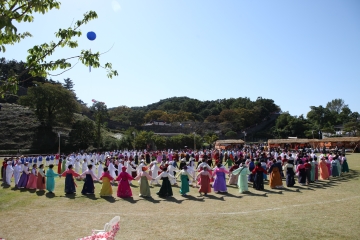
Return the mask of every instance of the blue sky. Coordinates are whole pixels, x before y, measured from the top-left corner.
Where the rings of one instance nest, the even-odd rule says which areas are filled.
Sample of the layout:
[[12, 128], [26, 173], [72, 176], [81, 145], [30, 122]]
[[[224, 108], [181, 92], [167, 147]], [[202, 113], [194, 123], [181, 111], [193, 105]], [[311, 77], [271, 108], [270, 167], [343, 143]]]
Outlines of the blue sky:
[[[82, 28], [83, 35], [79, 40], [79, 49], [63, 49], [55, 54], [54, 58], [74, 56], [82, 49], [104, 52], [114, 45], [111, 51], [101, 57], [102, 63], [111, 62], [114, 69], [118, 70], [119, 76], [109, 80], [104, 69], [93, 69], [90, 74], [87, 67], [79, 64], [71, 70], [53, 79], [61, 81], [65, 78], [71, 78], [75, 84], [75, 90], [79, 98], [90, 104], [92, 98], [105, 102], [108, 107], [125, 106], [143, 106], [172, 96], [186, 96], [202, 100], [211, 100], [227, 98], [248, 97], [254, 101], [258, 96], [273, 99], [284, 111], [288, 111], [293, 115], [307, 114], [311, 106], [323, 105], [335, 98], [343, 98], [352, 111], [360, 111], [360, 4], [359, 0], [275, 1], [251, 1], [229, 0], [225, 1], [155, 0], [134, 0], [130, 1], [110, 0], [63, 0], [60, 10], [54, 10], [45, 15], [36, 15], [34, 23], [18, 25], [18, 31], [30, 31], [34, 36], [14, 46], [8, 46], [4, 56], [9, 59], [25, 60], [27, 54], [26, 50], [35, 45], [55, 39], [54, 33], [60, 28], [67, 28], [73, 20], [80, 19], [87, 10], [95, 10], [100, 17]], [[88, 31], [96, 31], [97, 39], [91, 42], [85, 37]]]

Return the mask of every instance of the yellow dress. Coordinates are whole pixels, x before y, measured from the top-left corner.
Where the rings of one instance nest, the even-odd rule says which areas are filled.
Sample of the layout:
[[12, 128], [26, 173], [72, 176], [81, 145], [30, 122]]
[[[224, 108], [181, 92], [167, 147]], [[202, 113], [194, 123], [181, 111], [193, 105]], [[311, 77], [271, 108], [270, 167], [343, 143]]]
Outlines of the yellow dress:
[[113, 190], [112, 192], [112, 187], [110, 183], [110, 179], [107, 177], [102, 177], [102, 185], [100, 193], [100, 196], [112, 196]]

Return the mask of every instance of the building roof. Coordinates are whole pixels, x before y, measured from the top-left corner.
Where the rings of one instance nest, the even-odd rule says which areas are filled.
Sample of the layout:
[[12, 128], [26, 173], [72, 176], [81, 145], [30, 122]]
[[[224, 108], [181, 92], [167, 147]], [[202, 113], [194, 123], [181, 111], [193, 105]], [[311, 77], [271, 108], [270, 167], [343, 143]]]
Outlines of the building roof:
[[332, 137], [328, 138], [326, 138], [318, 140], [320, 142], [358, 142], [360, 141], [360, 137]]
[[305, 143], [324, 142], [358, 142], [360, 141], [360, 137], [335, 137], [333, 138], [315, 139], [268, 139], [268, 144], [274, 144], [293, 143]]
[[274, 144], [291, 143], [309, 143], [309, 139], [268, 139], [268, 144]]
[[230, 144], [244, 144], [245, 142], [243, 140], [239, 139], [229, 139], [227, 140], [217, 140], [215, 143], [215, 145]]

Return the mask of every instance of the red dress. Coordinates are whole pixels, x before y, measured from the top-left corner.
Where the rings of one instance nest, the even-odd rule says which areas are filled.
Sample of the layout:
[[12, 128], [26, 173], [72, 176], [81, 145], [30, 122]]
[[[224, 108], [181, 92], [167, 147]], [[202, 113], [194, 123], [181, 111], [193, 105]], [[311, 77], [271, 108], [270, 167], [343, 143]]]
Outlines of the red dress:
[[199, 193], [204, 193], [206, 194], [211, 192], [210, 179], [211, 176], [210, 176], [209, 172], [201, 172], [200, 174], [201, 184], [200, 186]]
[[119, 175], [116, 179], [116, 181], [119, 181], [117, 193], [117, 196], [121, 198], [127, 198], [132, 197], [132, 192], [130, 187], [129, 180], [133, 180], [133, 177], [129, 174], [126, 172], [124, 171], [119, 174]]

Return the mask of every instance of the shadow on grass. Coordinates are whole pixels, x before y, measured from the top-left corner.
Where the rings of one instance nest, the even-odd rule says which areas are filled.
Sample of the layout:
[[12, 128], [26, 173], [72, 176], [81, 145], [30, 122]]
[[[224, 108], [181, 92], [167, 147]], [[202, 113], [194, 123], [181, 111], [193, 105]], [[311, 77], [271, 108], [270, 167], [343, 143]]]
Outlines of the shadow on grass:
[[206, 197], [204, 194], [204, 198], [213, 199], [211, 200], [216, 200], [225, 201], [224, 197], [223, 196], [219, 197], [218, 197], [214, 195], [210, 195], [212, 194], [208, 195], [210, 194], [206, 195]]
[[57, 196], [53, 193], [51, 192], [46, 192], [45, 196], [48, 198], [53, 198]]
[[76, 197], [76, 193], [71, 193], [73, 194], [65, 194], [64, 196], [60, 196], [60, 197], [64, 197], [70, 199], [75, 199]]
[[105, 200], [110, 203], [115, 203], [116, 201], [120, 201], [112, 196], [101, 196], [100, 198], [104, 199]]
[[175, 197], [172, 196], [170, 197], [161, 198], [164, 199], [161, 201], [173, 202], [174, 203], [181, 204], [185, 199], [180, 200], [175, 198]]
[[93, 194], [82, 194], [81, 198], [82, 197], [83, 197], [93, 200], [97, 200], [102, 198], [96, 197], [95, 193]]
[[44, 196], [45, 194], [45, 190], [38, 190], [40, 191], [36, 191], [37, 196]]
[[185, 196], [181, 196], [185, 198], [185, 200], [194, 201], [202, 201], [200, 202], [204, 201], [204, 198], [202, 197], [198, 197], [190, 195], [183, 195]]
[[12, 187], [6, 183], [2, 183], [1, 186], [5, 189]]
[[295, 189], [297, 190], [291, 189], [293, 187], [286, 187], [288, 188], [285, 187], [281, 189], [281, 190], [289, 192], [292, 192], [303, 193], [299, 190], [301, 189]]
[[124, 201], [128, 202], [132, 204], [133, 204], [139, 201], [140, 200], [136, 200], [132, 197], [128, 197], [130, 198], [120, 198], [119, 201], [120, 201], [120, 199]]
[[224, 196], [222, 197], [228, 197], [239, 198], [243, 198], [240, 196], [234, 195], [228, 192], [219, 192], [215, 194], [222, 195]]
[[272, 190], [264, 189], [265, 190], [260, 190], [268, 194], [283, 194], [282, 190], [284, 189], [276, 189]]
[[131, 184], [130, 183], [130, 187], [133, 188], [139, 188], [139, 186]]
[[36, 193], [36, 189], [28, 189], [28, 192], [32, 193]]
[[243, 196], [249, 196], [264, 197], [268, 197], [267, 194], [268, 193], [259, 194], [252, 192], [249, 191], [241, 193], [244, 194], [241, 196], [245, 197]]
[[143, 200], [156, 204], [162, 202], [159, 200], [157, 200], [151, 197], [143, 197], [139, 200]]
[[312, 188], [308, 185], [304, 185], [306, 186], [294, 186], [292, 187], [300, 190], [309, 190], [314, 191], [316, 190]]

